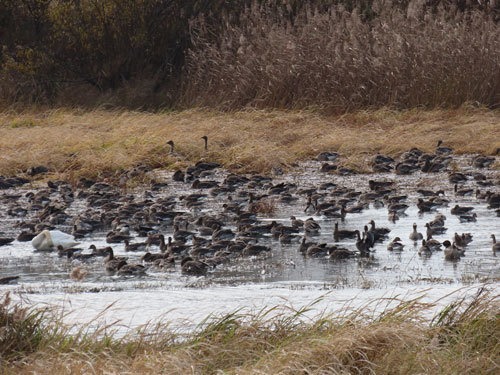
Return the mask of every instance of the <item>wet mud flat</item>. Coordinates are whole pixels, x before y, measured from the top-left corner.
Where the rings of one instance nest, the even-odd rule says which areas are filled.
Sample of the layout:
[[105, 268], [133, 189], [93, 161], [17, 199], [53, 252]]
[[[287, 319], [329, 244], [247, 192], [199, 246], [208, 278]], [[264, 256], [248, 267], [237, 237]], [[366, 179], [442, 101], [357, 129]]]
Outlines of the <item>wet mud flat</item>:
[[[347, 259], [331, 259], [327, 255], [320, 257], [306, 257], [298, 251], [302, 230], [290, 245], [281, 242], [269, 233], [258, 239], [258, 245], [268, 246], [271, 250], [255, 256], [234, 256], [212, 268], [203, 276], [183, 275], [178, 259], [176, 265], [162, 268], [147, 263], [145, 273], [137, 276], [110, 275], [105, 269], [102, 256], [83, 262], [58, 256], [57, 252], [35, 252], [30, 242], [15, 241], [0, 248], [0, 265], [3, 275], [18, 275], [18, 280], [0, 287], [4, 291], [8, 290], [34, 302], [63, 305], [68, 309], [75, 309], [81, 317], [98, 312], [120, 300], [131, 325], [153, 319], [166, 312], [176, 310], [176, 318], [200, 316], [200, 320], [212, 312], [231, 311], [243, 305], [256, 308], [283, 300], [292, 305], [307, 305], [313, 299], [324, 295], [325, 307], [335, 290], [347, 300], [364, 292], [365, 298], [384, 296], [391, 291], [420, 290], [437, 298], [455, 289], [480, 283], [496, 283], [500, 278], [500, 260], [492, 250], [491, 234], [498, 234], [500, 218], [484, 199], [476, 199], [476, 190], [499, 193], [498, 170], [474, 168], [471, 162], [475, 156], [455, 156], [446, 171], [435, 173], [416, 172], [410, 175], [387, 173], [343, 175], [321, 172], [322, 162], [312, 161], [301, 164], [287, 174], [278, 170], [271, 180], [235, 187], [234, 191], [215, 194], [209, 189], [192, 188], [193, 182], [172, 181], [172, 172], [150, 171], [157, 185], [129, 190], [117, 190], [120, 204], [144, 204], [144, 212], [155, 202], [172, 201], [172, 210], [188, 218], [188, 230], [197, 233], [196, 218], [203, 215], [216, 216], [224, 220], [224, 228], [232, 230], [238, 239], [238, 226], [232, 219], [226, 205], [241, 202], [242, 211], [248, 210], [249, 195], [260, 196], [265, 205], [261, 212], [256, 212], [258, 225], [276, 223], [290, 227], [291, 215], [302, 221], [312, 217], [321, 227], [318, 235], [306, 236], [307, 240], [341, 246], [357, 254]], [[433, 220], [437, 213], [445, 215], [447, 232], [433, 236], [437, 241], [452, 240], [455, 234], [470, 233], [473, 239], [460, 259], [453, 261], [445, 260], [442, 250], [425, 256], [417, 254], [422, 242], [408, 239], [414, 222], [425, 237], [425, 224]], [[47, 188], [45, 183], [38, 186], [34, 184], [3, 191], [0, 200], [1, 231], [7, 236], [16, 236], [20, 233], [19, 222], [35, 218], [41, 212], [31, 210], [33, 195]], [[54, 228], [70, 233], [77, 219], [90, 211], [104, 213], [106, 209], [89, 207], [88, 195], [79, 192], [91, 191], [93, 187], [73, 189], [73, 200], [64, 201], [65, 184], [49, 189], [48, 204], [64, 203], [69, 219]], [[333, 236], [334, 223], [338, 221], [340, 230], [362, 230], [373, 219], [377, 226], [391, 229], [388, 238], [376, 243], [368, 256], [359, 256], [354, 239], [345, 239], [335, 242]], [[390, 220], [387, 205], [383, 199], [361, 202], [359, 196], [371, 192], [369, 180], [394, 182], [392, 195], [408, 195], [404, 203], [409, 206], [396, 222]], [[308, 193], [313, 190], [322, 195], [320, 201], [343, 198], [349, 194], [355, 198], [346, 205], [346, 209], [362, 203], [364, 208], [358, 213], [347, 213], [344, 220], [329, 217], [309, 208], [306, 212]], [[116, 256], [127, 256], [130, 263], [140, 263], [145, 251], [127, 251], [123, 242], [110, 244], [106, 242], [106, 230], [97, 230], [78, 240], [83, 253], [90, 253], [89, 246], [94, 243], [98, 248], [111, 245]], [[419, 212], [418, 199], [424, 198], [418, 189], [442, 190], [449, 203], [427, 212]], [[221, 185], [231, 174], [219, 167], [202, 174], [198, 181], [214, 181]], [[465, 222], [449, 211], [456, 205], [474, 207], [477, 221]], [[448, 177], [455, 171], [465, 173], [467, 180], [459, 184], [459, 190], [472, 189], [472, 194], [458, 195]], [[386, 246], [394, 237], [400, 237], [405, 248], [401, 251], [389, 251]], [[158, 224], [156, 229], [167, 238], [174, 235], [173, 224]], [[146, 241], [144, 234], [131, 230], [131, 243]], [[86, 275], [77, 281], [69, 277], [76, 267], [83, 269]], [[203, 194], [198, 204], [188, 206], [186, 198], [193, 194]], [[492, 185], [483, 187], [474, 176], [480, 172]], [[273, 188], [282, 184], [289, 186], [286, 193], [273, 193]], [[25, 215], [13, 215], [19, 207], [27, 209]], [[159, 247], [152, 244], [150, 253], [159, 253]], [[344, 194], [333, 193], [340, 189], [346, 189]], [[199, 233], [198, 238], [211, 239]]]

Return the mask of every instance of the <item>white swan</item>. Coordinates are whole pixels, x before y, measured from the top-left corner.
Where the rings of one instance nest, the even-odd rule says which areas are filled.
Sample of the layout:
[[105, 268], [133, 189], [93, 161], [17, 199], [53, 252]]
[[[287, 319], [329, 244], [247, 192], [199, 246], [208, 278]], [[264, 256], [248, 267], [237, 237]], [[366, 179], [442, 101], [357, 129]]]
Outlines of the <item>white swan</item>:
[[38, 251], [51, 251], [56, 249], [60, 245], [65, 249], [72, 247], [78, 244], [75, 240], [73, 236], [63, 232], [56, 230], [48, 231], [50, 230], [44, 230], [32, 239], [32, 244], [34, 248]]

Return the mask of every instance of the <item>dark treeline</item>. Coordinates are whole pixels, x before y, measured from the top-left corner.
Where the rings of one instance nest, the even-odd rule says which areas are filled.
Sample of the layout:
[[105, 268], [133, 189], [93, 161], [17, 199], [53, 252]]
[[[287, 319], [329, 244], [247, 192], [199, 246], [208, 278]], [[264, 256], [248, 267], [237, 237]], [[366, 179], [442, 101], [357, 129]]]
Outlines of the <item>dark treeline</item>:
[[363, 107], [389, 105], [400, 107], [458, 105], [470, 100], [494, 107], [500, 103], [500, 29], [497, 22], [500, 1], [484, 2], [457, 0], [438, 1], [306, 0], [224, 0], [1, 0], [0, 5], [0, 100], [6, 105], [13, 103], [46, 103], [56, 105], [93, 105], [105, 103], [137, 108], [208, 106], [233, 110], [246, 106], [297, 108], [315, 106], [343, 111]]

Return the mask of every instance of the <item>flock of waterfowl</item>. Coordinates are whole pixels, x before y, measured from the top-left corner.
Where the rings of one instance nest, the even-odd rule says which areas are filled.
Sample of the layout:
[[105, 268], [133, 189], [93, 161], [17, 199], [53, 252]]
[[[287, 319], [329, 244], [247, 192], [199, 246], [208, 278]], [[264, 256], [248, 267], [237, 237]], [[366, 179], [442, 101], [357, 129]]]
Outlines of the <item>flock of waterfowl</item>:
[[[170, 181], [154, 181], [140, 194], [130, 194], [104, 182], [83, 179], [75, 186], [63, 181], [48, 181], [46, 187], [24, 193], [19, 188], [31, 180], [23, 178], [0, 178], [0, 189], [8, 189], [0, 198], [8, 207], [6, 214], [13, 224], [11, 236], [0, 234], [0, 246], [8, 246], [14, 241], [31, 241], [35, 252], [55, 252], [69, 261], [101, 263], [106, 273], [121, 275], [142, 275], [151, 268], [158, 270], [180, 267], [182, 274], [204, 275], [212, 269], [245, 257], [261, 257], [271, 253], [276, 246], [296, 243], [297, 250], [305, 257], [337, 260], [349, 258], [371, 258], [378, 244], [387, 242], [387, 250], [394, 252], [404, 251], [405, 246], [400, 237], [391, 237], [391, 229], [380, 227], [372, 219], [361, 228], [350, 228], [349, 218], [369, 207], [387, 207], [388, 216], [394, 224], [416, 200], [418, 212], [434, 215], [425, 225], [425, 233], [420, 232], [416, 223], [408, 231], [408, 239], [417, 244], [417, 253], [424, 257], [443, 250], [445, 260], [455, 261], [464, 255], [473, 235], [469, 233], [455, 233], [442, 243], [433, 237], [447, 232], [446, 218], [439, 209], [452, 204], [451, 214], [457, 216], [464, 224], [478, 220], [473, 207], [461, 206], [453, 202], [454, 197], [475, 197], [476, 201], [485, 203], [500, 216], [500, 178], [480, 173], [480, 169], [492, 167], [496, 156], [476, 156], [470, 159], [475, 172], [461, 173], [449, 168], [454, 159], [453, 150], [439, 143], [432, 155], [414, 148], [403, 154], [397, 161], [388, 156], [377, 154], [372, 159], [373, 172], [384, 173], [385, 179], [370, 179], [367, 186], [343, 187], [343, 176], [357, 173], [339, 163], [340, 156], [333, 152], [322, 152], [317, 158], [325, 180], [317, 186], [302, 186], [286, 181], [277, 182], [268, 176], [227, 174], [220, 178], [221, 165], [203, 160], [183, 170], [176, 171], [171, 177], [178, 188], [171, 190]], [[417, 172], [424, 173], [447, 172], [449, 183], [453, 188], [452, 195], [446, 195], [443, 189], [423, 189], [415, 187], [413, 198], [398, 191], [398, 176]], [[297, 208], [297, 213], [286, 222], [268, 219], [277, 203]], [[115, 256], [114, 246], [123, 246], [126, 252], [140, 254], [140, 260], [132, 263], [125, 257]], [[104, 235], [109, 246], [99, 248], [89, 239]], [[71, 276], [79, 279], [87, 274], [76, 267]], [[491, 234], [493, 252], [500, 251], [495, 234]], [[216, 208], [205, 204], [209, 196], [221, 204]], [[4, 276], [0, 283], [8, 283], [19, 276]], [[314, 240], [329, 233], [330, 242]], [[84, 205], [82, 209], [72, 210], [75, 201]], [[174, 142], [169, 140], [170, 151], [175, 158]], [[204, 150], [208, 149], [208, 138], [204, 136]], [[42, 167], [32, 175], [47, 172]], [[315, 217], [325, 218], [321, 224]]]

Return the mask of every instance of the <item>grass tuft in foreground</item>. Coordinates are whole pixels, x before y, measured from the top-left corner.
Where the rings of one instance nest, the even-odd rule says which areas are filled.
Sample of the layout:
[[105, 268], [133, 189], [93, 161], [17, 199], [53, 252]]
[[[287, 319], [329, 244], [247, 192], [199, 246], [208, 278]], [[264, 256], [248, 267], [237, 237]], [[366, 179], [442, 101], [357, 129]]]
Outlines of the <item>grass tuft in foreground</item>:
[[[379, 312], [373, 314], [373, 305], [363, 307], [355, 311], [340, 313], [308, 319], [307, 314], [312, 305], [297, 311], [284, 311], [279, 307], [263, 310], [251, 315], [234, 312], [218, 317], [208, 317], [193, 333], [181, 335], [175, 333], [164, 323], [143, 327], [122, 337], [113, 333], [113, 325], [91, 331], [85, 328], [66, 327], [55, 317], [38, 310], [9, 305], [8, 296], [4, 297], [0, 312], [1, 320], [0, 352], [2, 360], [0, 370], [3, 374], [65, 374], [86, 372], [113, 374], [129, 373], [208, 374], [320, 374], [332, 373], [367, 374], [489, 374], [498, 373], [500, 356], [500, 317], [498, 306], [500, 296], [493, 296], [480, 289], [473, 298], [459, 300], [447, 306], [429, 322], [425, 317], [433, 306], [416, 299], [404, 302], [393, 299], [376, 301]], [[6, 342], [16, 343], [15, 347]]]

